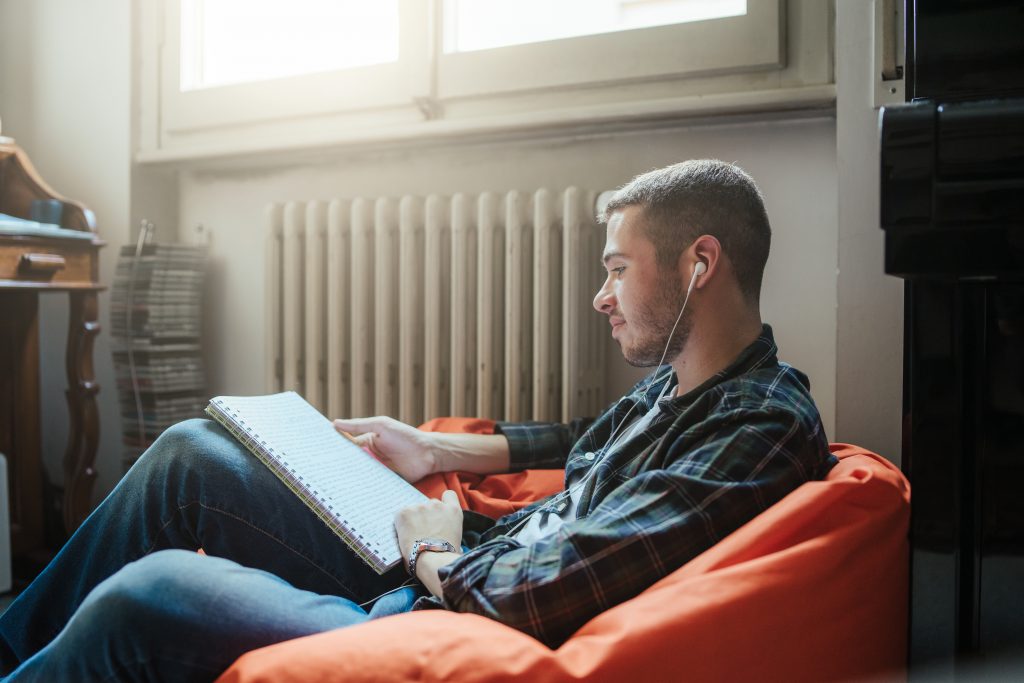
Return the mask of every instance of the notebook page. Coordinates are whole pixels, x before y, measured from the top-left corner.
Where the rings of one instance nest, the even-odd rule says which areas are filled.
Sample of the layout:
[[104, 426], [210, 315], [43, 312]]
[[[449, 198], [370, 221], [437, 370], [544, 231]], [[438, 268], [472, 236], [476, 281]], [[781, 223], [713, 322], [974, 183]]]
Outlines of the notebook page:
[[325, 511], [343, 522], [347, 528], [385, 562], [389, 564], [402, 559], [394, 529], [394, 516], [403, 507], [426, 500], [425, 496], [403, 479], [336, 431], [330, 422], [294, 391], [266, 396], [242, 397], [216, 397], [212, 402], [233, 413], [238, 426], [255, 437], [257, 442], [271, 456], [283, 463], [300, 487], [306, 488], [322, 504]]

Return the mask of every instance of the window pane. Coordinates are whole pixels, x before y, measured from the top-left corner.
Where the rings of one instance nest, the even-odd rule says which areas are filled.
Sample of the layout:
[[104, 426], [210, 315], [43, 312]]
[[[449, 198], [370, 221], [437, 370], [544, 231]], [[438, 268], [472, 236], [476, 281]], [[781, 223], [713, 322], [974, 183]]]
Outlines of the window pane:
[[398, 0], [181, 0], [181, 90], [189, 90], [393, 62], [399, 58], [399, 33]]
[[444, 48], [446, 53], [464, 52], [580, 36], [742, 15], [746, 14], [747, 0], [444, 0]]

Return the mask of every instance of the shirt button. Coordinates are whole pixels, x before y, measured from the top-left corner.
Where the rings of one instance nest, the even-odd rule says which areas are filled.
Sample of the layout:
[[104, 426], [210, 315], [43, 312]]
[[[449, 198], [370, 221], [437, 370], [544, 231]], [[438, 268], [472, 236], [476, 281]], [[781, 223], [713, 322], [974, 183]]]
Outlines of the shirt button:
[[584, 454], [584, 458], [589, 461], [590, 461], [594, 460], [595, 456], [596, 455], [592, 452], [588, 452]]

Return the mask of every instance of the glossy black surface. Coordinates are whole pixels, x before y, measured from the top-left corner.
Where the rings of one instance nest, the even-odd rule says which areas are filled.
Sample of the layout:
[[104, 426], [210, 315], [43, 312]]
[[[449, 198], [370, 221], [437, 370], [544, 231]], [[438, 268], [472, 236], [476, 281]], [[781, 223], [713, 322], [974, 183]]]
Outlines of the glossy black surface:
[[881, 224], [886, 233], [886, 272], [908, 278], [924, 277], [957, 280], [967, 278], [1019, 279], [1024, 271], [1024, 98], [943, 104], [923, 102], [888, 108], [883, 111], [881, 137]]
[[885, 110], [882, 117], [881, 186], [881, 222], [886, 235], [885, 272], [905, 278], [904, 409], [903, 467], [912, 485], [910, 671], [968, 679], [978, 660], [998, 656], [1024, 657], [1024, 182], [1024, 98], [954, 103], [921, 102]]
[[977, 680], [978, 663], [1009, 662], [1015, 674], [1024, 671], [1024, 522], [1024, 2], [1016, 0], [907, 0], [907, 94], [914, 103], [884, 110], [881, 129], [881, 223], [885, 233], [885, 272], [905, 278], [903, 468], [912, 486], [911, 545], [910, 680]]
[[907, 56], [908, 90], [910, 98], [943, 101], [1024, 95], [1024, 5], [1018, 0], [907, 0]]
[[911, 527], [912, 565], [911, 664], [916, 665], [943, 663], [953, 669], [969, 665], [976, 657], [1024, 652], [1024, 447], [1024, 285], [1004, 283], [953, 283], [920, 279], [908, 283], [906, 300], [904, 469], [911, 480], [913, 496]]

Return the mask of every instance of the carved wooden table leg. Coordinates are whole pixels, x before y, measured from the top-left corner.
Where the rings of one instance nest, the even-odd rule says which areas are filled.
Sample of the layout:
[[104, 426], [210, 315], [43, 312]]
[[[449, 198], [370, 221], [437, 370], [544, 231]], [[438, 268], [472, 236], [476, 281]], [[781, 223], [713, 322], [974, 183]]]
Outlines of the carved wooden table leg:
[[70, 418], [69, 440], [64, 460], [64, 475], [65, 487], [63, 508], [65, 528], [70, 535], [92, 510], [91, 494], [96, 472], [93, 467], [99, 440], [99, 419], [96, 398], [99, 388], [95, 380], [92, 355], [94, 339], [101, 329], [98, 320], [98, 299], [96, 291], [71, 291], [69, 334], [66, 351], [66, 366], [68, 385], [67, 396]]
[[43, 473], [41, 458], [39, 407], [39, 339], [37, 294], [33, 292], [3, 291], [0, 295], [0, 401], [0, 450], [8, 459], [10, 502], [10, 532], [12, 555], [16, 558], [28, 557], [45, 549], [44, 528]]

